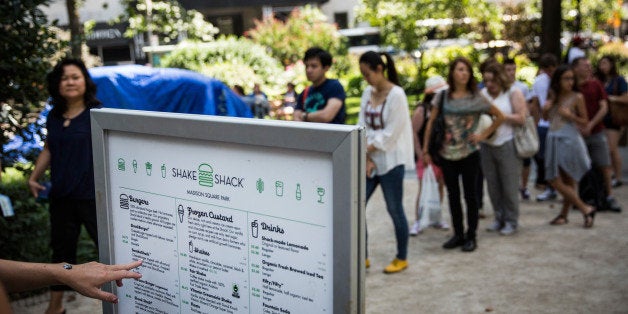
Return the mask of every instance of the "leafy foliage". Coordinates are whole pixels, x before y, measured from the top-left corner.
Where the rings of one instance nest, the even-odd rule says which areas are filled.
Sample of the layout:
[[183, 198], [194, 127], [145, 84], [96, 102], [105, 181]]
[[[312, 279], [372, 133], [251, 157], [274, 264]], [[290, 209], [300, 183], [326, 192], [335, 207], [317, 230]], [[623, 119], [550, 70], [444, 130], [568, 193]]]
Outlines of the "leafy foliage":
[[245, 38], [224, 37], [213, 42], [207, 43], [196, 43], [188, 42], [181, 44], [167, 56], [162, 59], [162, 66], [189, 69], [220, 80], [231, 86], [238, 84], [251, 91], [255, 83], [260, 83], [263, 91], [268, 94], [279, 95], [285, 89], [286, 79], [283, 74], [282, 65], [268, 54], [265, 48]]
[[327, 50], [335, 57], [346, 55], [346, 50], [345, 39], [338, 33], [335, 25], [327, 23], [325, 15], [317, 8], [308, 5], [301, 9], [297, 9], [293, 10], [285, 23], [275, 19], [267, 19], [260, 21], [255, 21], [255, 28], [246, 32], [251, 39], [258, 44], [266, 47], [270, 50], [270, 54], [278, 60], [285, 66], [293, 64], [302, 59], [303, 55], [307, 49], [313, 46], [317, 46]]
[[485, 41], [490, 39], [499, 38], [503, 25], [500, 20], [499, 9], [494, 2], [485, 0], [391, 0], [387, 1], [371, 0], [361, 0], [361, 5], [358, 10], [358, 19], [369, 22], [371, 25], [380, 27], [384, 44], [410, 51], [416, 49], [420, 43], [431, 37], [458, 37], [465, 36]]
[[[17, 134], [28, 140], [34, 136], [27, 128], [28, 123], [33, 121], [47, 97], [47, 92], [44, 86], [45, 74], [52, 68], [51, 63], [67, 45], [67, 43], [59, 41], [55, 32], [49, 23], [44, 13], [40, 10], [38, 6], [48, 4], [50, 0], [43, 0], [21, 1], [14, 0], [10, 1], [0, 1], [0, 22], [3, 30], [0, 34], [0, 75], [0, 122], [2, 129], [0, 136], [0, 144], [3, 148], [12, 136]], [[3, 160], [4, 165], [10, 164], [10, 160]], [[52, 26], [57, 24], [52, 22]]]
[[210, 23], [204, 20], [203, 15], [197, 11], [193, 10], [186, 10], [175, 0], [149, 1], [151, 0], [121, 0], [125, 8], [125, 13], [117, 19], [120, 21], [129, 21], [129, 26], [124, 36], [130, 37], [147, 32], [151, 32], [158, 37], [160, 43], [167, 44], [185, 38], [192, 40], [209, 41], [213, 40], [219, 30]]

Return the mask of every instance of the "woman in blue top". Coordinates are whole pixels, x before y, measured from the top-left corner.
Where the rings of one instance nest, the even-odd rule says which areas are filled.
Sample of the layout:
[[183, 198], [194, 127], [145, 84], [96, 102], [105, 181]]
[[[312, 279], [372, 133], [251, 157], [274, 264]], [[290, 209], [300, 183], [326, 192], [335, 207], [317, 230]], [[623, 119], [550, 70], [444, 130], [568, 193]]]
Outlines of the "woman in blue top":
[[[91, 137], [90, 108], [100, 108], [101, 104], [95, 97], [96, 87], [82, 61], [74, 59], [66, 59], [59, 62], [47, 77], [48, 89], [53, 107], [47, 118], [47, 137], [44, 148], [38, 157], [32, 174], [29, 179], [29, 187], [34, 197], [38, 197], [39, 193], [47, 188], [37, 182], [49, 166], [52, 186], [49, 191], [51, 232], [52, 262], [56, 263], [63, 262], [76, 264], [76, 251], [81, 225], [85, 225], [86, 230], [97, 246], [97, 225], [95, 199], [94, 174]], [[71, 289], [67, 286], [52, 286], [50, 302], [46, 313], [63, 313], [63, 291]]]
[[[628, 106], [628, 85], [624, 77], [618, 74], [614, 58], [610, 56], [605, 56], [599, 59], [595, 75], [604, 84], [605, 90], [608, 95], [609, 102], [617, 102], [622, 104]], [[621, 180], [622, 168], [622, 159], [619, 153], [618, 145], [621, 133], [621, 126], [613, 123], [610, 108], [603, 121], [605, 126], [605, 132], [609, 145], [609, 149], [614, 177], [612, 181], [613, 187], [617, 187], [623, 184]], [[628, 107], [624, 109], [628, 111]]]

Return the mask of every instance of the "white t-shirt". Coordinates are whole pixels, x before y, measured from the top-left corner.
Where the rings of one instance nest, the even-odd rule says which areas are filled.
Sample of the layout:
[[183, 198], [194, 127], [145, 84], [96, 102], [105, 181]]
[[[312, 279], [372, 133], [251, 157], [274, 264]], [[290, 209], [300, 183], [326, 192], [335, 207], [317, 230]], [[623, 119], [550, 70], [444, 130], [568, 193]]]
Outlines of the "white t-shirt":
[[[536, 76], [532, 89], [532, 96], [536, 96], [539, 101], [539, 105], [542, 110], [547, 100], [549, 90], [550, 86], [551, 80], [550, 76], [544, 72]], [[549, 128], [549, 121], [545, 120], [541, 118], [538, 123], [538, 126], [545, 127]]]

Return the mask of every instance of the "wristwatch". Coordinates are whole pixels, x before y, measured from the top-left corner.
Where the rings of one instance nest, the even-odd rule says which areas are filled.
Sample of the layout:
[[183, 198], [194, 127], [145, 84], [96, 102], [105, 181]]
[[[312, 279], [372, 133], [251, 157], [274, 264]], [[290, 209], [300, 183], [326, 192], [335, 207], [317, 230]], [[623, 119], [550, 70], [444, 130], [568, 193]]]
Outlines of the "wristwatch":
[[304, 111], [302, 115], [302, 119], [303, 121], [307, 121], [308, 113], [307, 111]]

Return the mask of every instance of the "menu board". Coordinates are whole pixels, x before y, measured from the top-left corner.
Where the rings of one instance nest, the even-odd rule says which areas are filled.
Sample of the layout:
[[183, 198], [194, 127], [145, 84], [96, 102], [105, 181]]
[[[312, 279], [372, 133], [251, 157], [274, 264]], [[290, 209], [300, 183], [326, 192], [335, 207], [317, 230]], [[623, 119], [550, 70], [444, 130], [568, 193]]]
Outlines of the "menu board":
[[113, 245], [114, 264], [142, 258], [143, 264], [138, 270], [143, 276], [140, 280], [126, 281], [124, 286], [116, 290], [119, 300], [116, 311], [123, 313], [333, 313], [333, 194], [332, 159], [330, 153], [278, 148], [263, 148], [247, 145], [112, 131], [107, 136], [108, 148], [107, 153], [112, 226], [110, 241]]

